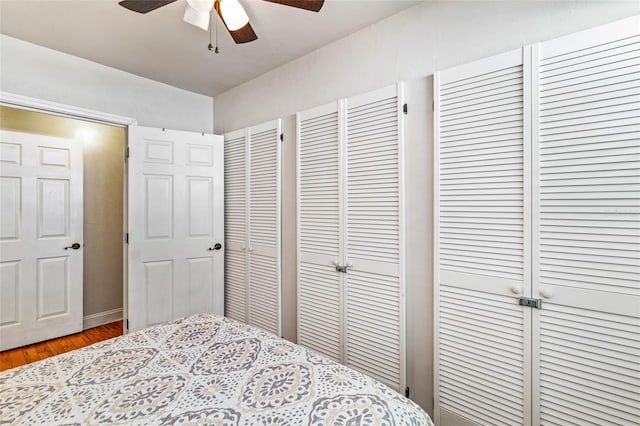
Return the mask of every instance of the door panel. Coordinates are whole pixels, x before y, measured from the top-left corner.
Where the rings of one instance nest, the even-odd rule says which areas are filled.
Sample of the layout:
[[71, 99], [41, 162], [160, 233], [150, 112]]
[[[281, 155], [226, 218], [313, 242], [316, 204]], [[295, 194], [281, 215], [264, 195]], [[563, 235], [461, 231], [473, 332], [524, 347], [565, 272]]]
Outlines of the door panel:
[[298, 343], [339, 362], [345, 362], [344, 352], [343, 315], [344, 275], [336, 271], [336, 266], [343, 264], [343, 240], [344, 232], [341, 227], [342, 192], [340, 174], [342, 164], [339, 137], [340, 121], [337, 102], [297, 114], [298, 138], [298, 324]]
[[542, 424], [566, 424], [570, 423], [621, 425], [637, 424], [640, 414], [638, 403], [640, 388], [640, 224], [640, 94], [637, 89], [640, 66], [640, 19], [635, 18], [543, 43], [534, 48], [534, 84], [538, 86], [536, 108], [534, 164], [536, 172], [533, 215], [534, 231], [533, 296], [542, 298], [542, 309], [534, 313], [534, 334], [537, 338], [534, 355], [534, 387], [537, 391], [534, 422]]
[[392, 86], [345, 100], [346, 128], [346, 181], [344, 197], [346, 229], [346, 304], [345, 328], [346, 332], [346, 361], [348, 365], [377, 379], [401, 393], [405, 387], [405, 355], [404, 271], [402, 245], [403, 233], [401, 181], [402, 177], [402, 86]]
[[18, 240], [20, 238], [21, 218], [22, 179], [19, 177], [8, 177], [2, 176], [0, 179], [0, 193], [3, 197], [0, 201], [2, 204], [2, 216], [0, 219], [0, 241]]
[[343, 362], [342, 331], [342, 309], [343, 301], [342, 296], [343, 274], [336, 271], [334, 266], [300, 261], [298, 275], [298, 343], [337, 362]]
[[39, 320], [56, 315], [68, 314], [70, 308], [68, 299], [70, 291], [69, 266], [68, 257], [63, 257], [43, 258], [37, 259], [37, 314], [36, 318]]
[[[75, 141], [64, 139], [5, 131], [0, 131], [0, 160], [2, 167], [0, 182], [1, 217], [0, 226], [0, 270], [1, 276], [0, 351], [77, 332], [82, 330], [82, 261], [83, 196], [82, 181], [82, 145]], [[80, 244], [79, 251], [69, 248], [75, 242]]]
[[37, 195], [37, 234], [39, 239], [58, 237], [67, 237], [69, 232], [70, 219], [69, 190], [70, 182], [66, 179], [44, 179], [38, 178], [37, 185], [38, 190]]
[[498, 424], [502, 425], [529, 424], [531, 420], [530, 377], [531, 308], [519, 307], [517, 297], [530, 295], [529, 153], [530, 142], [528, 106], [530, 94], [527, 84], [528, 62], [522, 49], [438, 73], [436, 77], [435, 104], [436, 130], [436, 234], [435, 247], [436, 259], [436, 390], [435, 420], [445, 426], [448, 418], [460, 424]]
[[280, 314], [280, 203], [280, 138], [281, 130], [280, 119], [249, 128], [249, 132], [249, 209], [249, 324], [258, 326], [277, 335], [281, 335]]
[[223, 192], [223, 138], [212, 135], [132, 126], [129, 130], [129, 290], [129, 331], [192, 314], [204, 312], [224, 314], [224, 248], [214, 249], [215, 243], [224, 243]]
[[187, 211], [186, 215], [187, 221], [187, 237], [192, 238], [213, 237], [212, 233], [213, 215], [213, 179], [209, 177], [198, 177], [186, 176], [186, 185], [187, 201], [186, 205]]
[[225, 152], [225, 228], [226, 246], [225, 269], [225, 315], [236, 320], [247, 323], [249, 318], [248, 311], [249, 307], [248, 278], [248, 249], [247, 245], [248, 233], [247, 212], [248, 208], [247, 179], [248, 163], [247, 144], [247, 130], [241, 130], [225, 134], [224, 148]]

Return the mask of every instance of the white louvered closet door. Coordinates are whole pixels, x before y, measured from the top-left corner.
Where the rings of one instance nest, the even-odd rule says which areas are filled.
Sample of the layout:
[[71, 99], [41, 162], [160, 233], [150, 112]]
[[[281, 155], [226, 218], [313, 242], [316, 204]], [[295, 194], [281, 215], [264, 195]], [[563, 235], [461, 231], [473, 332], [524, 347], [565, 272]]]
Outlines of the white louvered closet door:
[[435, 420], [440, 426], [465, 424], [524, 425], [531, 423], [530, 376], [531, 309], [519, 306], [517, 297], [530, 295], [530, 270], [529, 173], [530, 117], [529, 113], [528, 64], [524, 59], [524, 51], [521, 49], [441, 72], [435, 75], [435, 205], [435, 258], [436, 356]]
[[396, 85], [345, 100], [346, 128], [346, 184], [345, 188], [346, 258], [347, 265], [345, 303], [346, 364], [375, 378], [402, 393], [405, 386], [405, 352], [404, 275], [402, 185], [403, 140], [402, 85]]
[[249, 323], [280, 336], [280, 218], [280, 177], [281, 125], [279, 119], [249, 128], [249, 148], [250, 158], [248, 195], [249, 195], [249, 287]]
[[226, 133], [224, 145], [225, 165], [225, 294], [225, 315], [233, 319], [248, 323], [248, 269], [247, 246], [248, 233], [247, 212], [248, 207], [247, 180], [248, 167], [247, 140], [247, 130], [242, 130]]
[[336, 271], [336, 266], [341, 264], [343, 230], [341, 216], [341, 173], [342, 167], [339, 130], [341, 122], [338, 102], [297, 113], [298, 193], [298, 343], [338, 362], [344, 362], [342, 319], [344, 274]]
[[533, 424], [552, 425], [638, 425], [640, 421], [640, 18], [635, 18], [543, 43], [534, 49], [534, 94], [539, 89], [534, 117], [534, 209], [533, 296], [542, 298], [542, 310], [534, 310], [534, 389], [536, 393]]

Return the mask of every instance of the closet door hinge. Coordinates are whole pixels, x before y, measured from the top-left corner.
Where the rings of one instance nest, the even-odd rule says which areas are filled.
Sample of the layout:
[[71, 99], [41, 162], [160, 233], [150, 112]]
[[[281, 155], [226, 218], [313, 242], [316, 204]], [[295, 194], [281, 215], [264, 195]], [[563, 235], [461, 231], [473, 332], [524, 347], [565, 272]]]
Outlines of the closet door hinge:
[[129, 244], [129, 233], [125, 233], [125, 243], [128, 244]]
[[542, 300], [540, 299], [530, 298], [524, 297], [520, 297], [518, 300], [519, 305], [539, 309], [541, 309], [542, 304]]
[[403, 106], [403, 112], [406, 116], [408, 113], [408, 105], [406, 102]]
[[409, 386], [406, 386], [405, 391], [405, 397], [409, 398], [410, 394], [410, 390]]
[[435, 102], [436, 101], [432, 100], [432, 111], [435, 112]]
[[129, 321], [127, 318], [126, 323], [126, 330], [129, 330]]
[[130, 155], [129, 147], [126, 147], [125, 150], [124, 155], [125, 161], [129, 159]]
[[280, 141], [284, 142], [282, 141], [284, 141], [284, 137], [282, 132], [280, 135]]

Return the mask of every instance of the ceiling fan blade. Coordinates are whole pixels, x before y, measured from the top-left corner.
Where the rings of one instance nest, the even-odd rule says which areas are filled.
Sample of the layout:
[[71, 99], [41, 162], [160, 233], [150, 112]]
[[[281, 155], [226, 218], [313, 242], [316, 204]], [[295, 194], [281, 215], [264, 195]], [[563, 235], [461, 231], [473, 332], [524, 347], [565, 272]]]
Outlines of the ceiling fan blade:
[[324, 3], [324, 0], [265, 0], [267, 1], [284, 5], [298, 8], [316, 12], [320, 11]]
[[[243, 26], [235, 30], [230, 30], [229, 26], [225, 20], [220, 2], [219, 0], [216, 0], [214, 6], [220, 18], [229, 32], [235, 43], [238, 44], [250, 42], [256, 40], [257, 36], [249, 23], [243, 8], [242, 11], [244, 14], [244, 19], [246, 19], [246, 24]], [[242, 7], [238, 2], [238, 6]]]
[[145, 14], [152, 11], [169, 4], [174, 2], [177, 0], [124, 0], [119, 2], [121, 6], [133, 11], [143, 14]]
[[246, 25], [238, 30], [232, 31], [229, 30], [229, 32], [236, 44], [247, 43], [255, 40], [258, 38], [250, 24], [251, 23], [247, 23]]

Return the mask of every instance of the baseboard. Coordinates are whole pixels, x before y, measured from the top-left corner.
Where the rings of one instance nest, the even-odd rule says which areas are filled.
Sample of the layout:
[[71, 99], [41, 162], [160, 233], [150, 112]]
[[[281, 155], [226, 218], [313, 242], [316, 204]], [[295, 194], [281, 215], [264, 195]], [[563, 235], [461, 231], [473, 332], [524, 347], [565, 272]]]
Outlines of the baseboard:
[[102, 325], [120, 320], [122, 320], [123, 316], [123, 309], [121, 308], [111, 310], [97, 313], [89, 315], [83, 317], [83, 330], [84, 330]]

